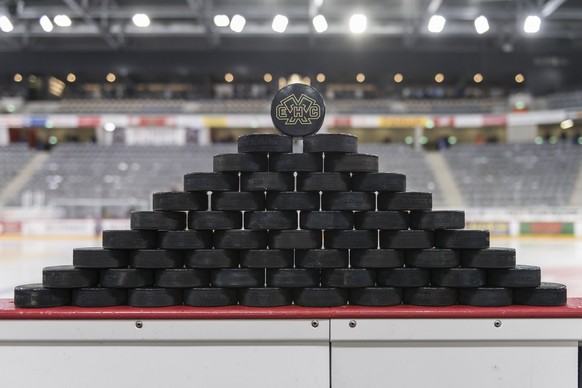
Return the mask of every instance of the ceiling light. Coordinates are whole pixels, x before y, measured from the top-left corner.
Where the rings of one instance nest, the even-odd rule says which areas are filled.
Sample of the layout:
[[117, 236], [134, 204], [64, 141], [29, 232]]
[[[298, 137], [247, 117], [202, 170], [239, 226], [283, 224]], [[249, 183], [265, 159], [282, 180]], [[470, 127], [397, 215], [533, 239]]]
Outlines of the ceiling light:
[[316, 77], [316, 80], [320, 83], [321, 83], [325, 82], [326, 78], [325, 74], [321, 73], [318, 73]]
[[523, 83], [525, 80], [525, 78], [523, 74], [520, 73], [516, 75], [515, 78], [514, 77], [516, 83]]
[[230, 21], [229, 17], [227, 15], [221, 14], [219, 14], [214, 16], [214, 22], [217, 27], [226, 27], [229, 25]]
[[473, 78], [474, 82], [477, 83], [481, 83], [483, 80], [483, 75], [480, 73], [476, 73]]
[[272, 23], [272, 27], [273, 31], [280, 33], [282, 33], [286, 30], [288, 23], [288, 19], [286, 16], [278, 14], [274, 18]]
[[14, 78], [14, 82], [18, 83], [22, 82], [23, 78], [21, 74], [17, 73], [16, 75], [15, 73], [13, 80]]
[[349, 28], [352, 33], [357, 34], [362, 33], [366, 30], [367, 26], [367, 18], [365, 15], [361, 14], [355, 14], [351, 16], [349, 23]]
[[316, 32], [321, 33], [325, 32], [328, 28], [328, 24], [324, 16], [320, 14], [314, 17], [312, 23], [313, 21], [313, 25]]
[[565, 119], [567, 120], [563, 120], [560, 124], [560, 128], [564, 129], [568, 129], [573, 127], [574, 125], [574, 123], [572, 119]]
[[234, 81], [234, 77], [232, 73], [226, 73], [224, 77], [225, 81], [228, 83], [230, 83]]
[[62, 27], [69, 27], [72, 25], [72, 21], [71, 20], [67, 15], [61, 15], [56, 15], [53, 19], [54, 22], [57, 26]]
[[243, 30], [246, 22], [246, 19], [242, 16], [237, 14], [233, 16], [230, 23], [230, 27], [232, 31], [239, 33]]
[[364, 73], [358, 73], [356, 77], [356, 81], [360, 83], [364, 82], [366, 77]]
[[444, 74], [440, 73], [437, 73], [434, 78], [437, 83], [442, 83], [444, 80], [445, 79]]
[[403, 75], [400, 73], [396, 73], [393, 78], [395, 83], [401, 83], [403, 80]]
[[270, 82], [272, 81], [272, 75], [269, 73], [265, 73], [263, 78], [265, 82], [269, 83]]
[[433, 15], [430, 19], [428, 24], [428, 28], [429, 32], [434, 33], [438, 33], [442, 32], [446, 23], [446, 19], [443, 16], [439, 15]]
[[488, 20], [485, 16], [481, 15], [482, 16], [477, 17], [474, 22], [475, 29], [478, 34], [482, 34], [488, 31], [489, 29], [489, 25]]
[[75, 82], [76, 80], [76, 75], [72, 73], [69, 73], [66, 78], [67, 81], [71, 83]]
[[140, 13], [133, 15], [132, 20], [135, 26], [142, 28], [148, 27], [150, 24], [150, 19], [148, 15], [143, 13]]
[[53, 29], [53, 24], [49, 18], [48, 16], [44, 15], [40, 18], [39, 22], [42, 28], [45, 32], [51, 32]]
[[525, 20], [523, 27], [524, 31], [525, 32], [530, 34], [537, 33], [540, 29], [541, 23], [541, 19], [537, 16], [533, 15], [529, 15]]
[[13, 26], [10, 20], [7, 16], [3, 15], [1, 16], [0, 17], [0, 29], [4, 32], [10, 32], [13, 30]]
[[111, 83], [115, 82], [116, 80], [116, 75], [113, 73], [108, 73], [106, 76], [106, 80]]

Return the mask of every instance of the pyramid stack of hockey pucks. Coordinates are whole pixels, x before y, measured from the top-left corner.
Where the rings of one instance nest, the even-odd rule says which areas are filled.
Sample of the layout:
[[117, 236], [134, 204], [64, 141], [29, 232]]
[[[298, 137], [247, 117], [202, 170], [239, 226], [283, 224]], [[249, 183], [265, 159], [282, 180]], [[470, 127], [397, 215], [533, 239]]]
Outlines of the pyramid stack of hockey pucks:
[[[343, 134], [315, 134], [323, 122], [325, 107], [320, 94], [308, 85], [294, 84], [281, 89], [274, 98], [271, 111], [275, 125], [283, 135], [255, 134], [238, 138], [238, 153], [214, 155], [214, 172], [195, 172], [184, 175], [184, 192], [153, 193], [153, 210], [131, 213], [131, 230], [104, 230], [102, 248], [74, 248], [72, 265], [44, 267], [42, 283], [15, 287], [15, 304], [19, 307], [47, 307], [69, 305], [92, 307], [123, 305], [153, 307], [182, 305], [206, 307], [236, 305], [268, 307], [290, 305], [325, 307], [346, 305], [389, 306], [404, 304], [427, 306], [467, 305], [478, 306], [504, 306], [512, 304], [543, 306], [566, 304], [566, 286], [540, 282], [540, 267], [516, 264], [516, 251], [509, 248], [489, 248], [489, 230], [465, 230], [464, 212], [432, 210], [432, 193], [406, 191], [406, 178], [403, 174], [378, 171], [378, 156], [358, 153], [357, 137]], [[303, 137], [303, 153], [293, 153], [293, 137]]]

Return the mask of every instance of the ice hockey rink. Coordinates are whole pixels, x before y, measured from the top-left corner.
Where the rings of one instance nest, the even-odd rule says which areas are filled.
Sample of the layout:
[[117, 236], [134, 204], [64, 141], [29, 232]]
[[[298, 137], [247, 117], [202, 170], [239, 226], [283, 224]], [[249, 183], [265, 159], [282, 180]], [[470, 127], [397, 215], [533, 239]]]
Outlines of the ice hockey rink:
[[[0, 241], [0, 298], [12, 298], [15, 285], [42, 282], [42, 268], [46, 266], [72, 264], [72, 248], [100, 246], [101, 242], [99, 238], [72, 238], [12, 237], [2, 237]], [[582, 297], [582, 238], [520, 237], [513, 238], [503, 237], [493, 237], [491, 243], [491, 247], [511, 247], [517, 249], [517, 263], [540, 266], [542, 270], [542, 281], [567, 284], [569, 297]]]

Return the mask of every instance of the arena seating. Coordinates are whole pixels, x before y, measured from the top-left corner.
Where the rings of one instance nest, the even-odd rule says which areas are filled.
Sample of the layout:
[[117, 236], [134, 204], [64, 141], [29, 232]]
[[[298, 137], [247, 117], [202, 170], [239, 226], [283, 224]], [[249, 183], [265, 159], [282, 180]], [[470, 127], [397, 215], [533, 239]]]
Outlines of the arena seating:
[[536, 205], [541, 206], [564, 206], [569, 204], [576, 178], [582, 162], [582, 147], [569, 144], [544, 145], [524, 144], [499, 144], [477, 145], [461, 144], [444, 151], [444, 155], [469, 206], [480, 207], [519, 207]]
[[35, 151], [30, 150], [25, 144], [15, 144], [17, 145], [0, 146], [0, 187], [4, 188], [20, 171], [30, 160], [35, 155]]

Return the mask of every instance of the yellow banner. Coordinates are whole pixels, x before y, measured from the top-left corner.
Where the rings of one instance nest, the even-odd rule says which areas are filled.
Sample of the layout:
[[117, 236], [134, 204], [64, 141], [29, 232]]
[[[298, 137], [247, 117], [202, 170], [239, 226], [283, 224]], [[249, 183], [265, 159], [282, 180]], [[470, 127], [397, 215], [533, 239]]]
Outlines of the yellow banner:
[[223, 128], [228, 127], [228, 120], [226, 116], [204, 116], [203, 119], [203, 125], [208, 128]]
[[421, 126], [424, 127], [426, 123], [427, 118], [422, 116], [381, 116], [379, 120], [379, 127], [386, 128], [404, 128]]

